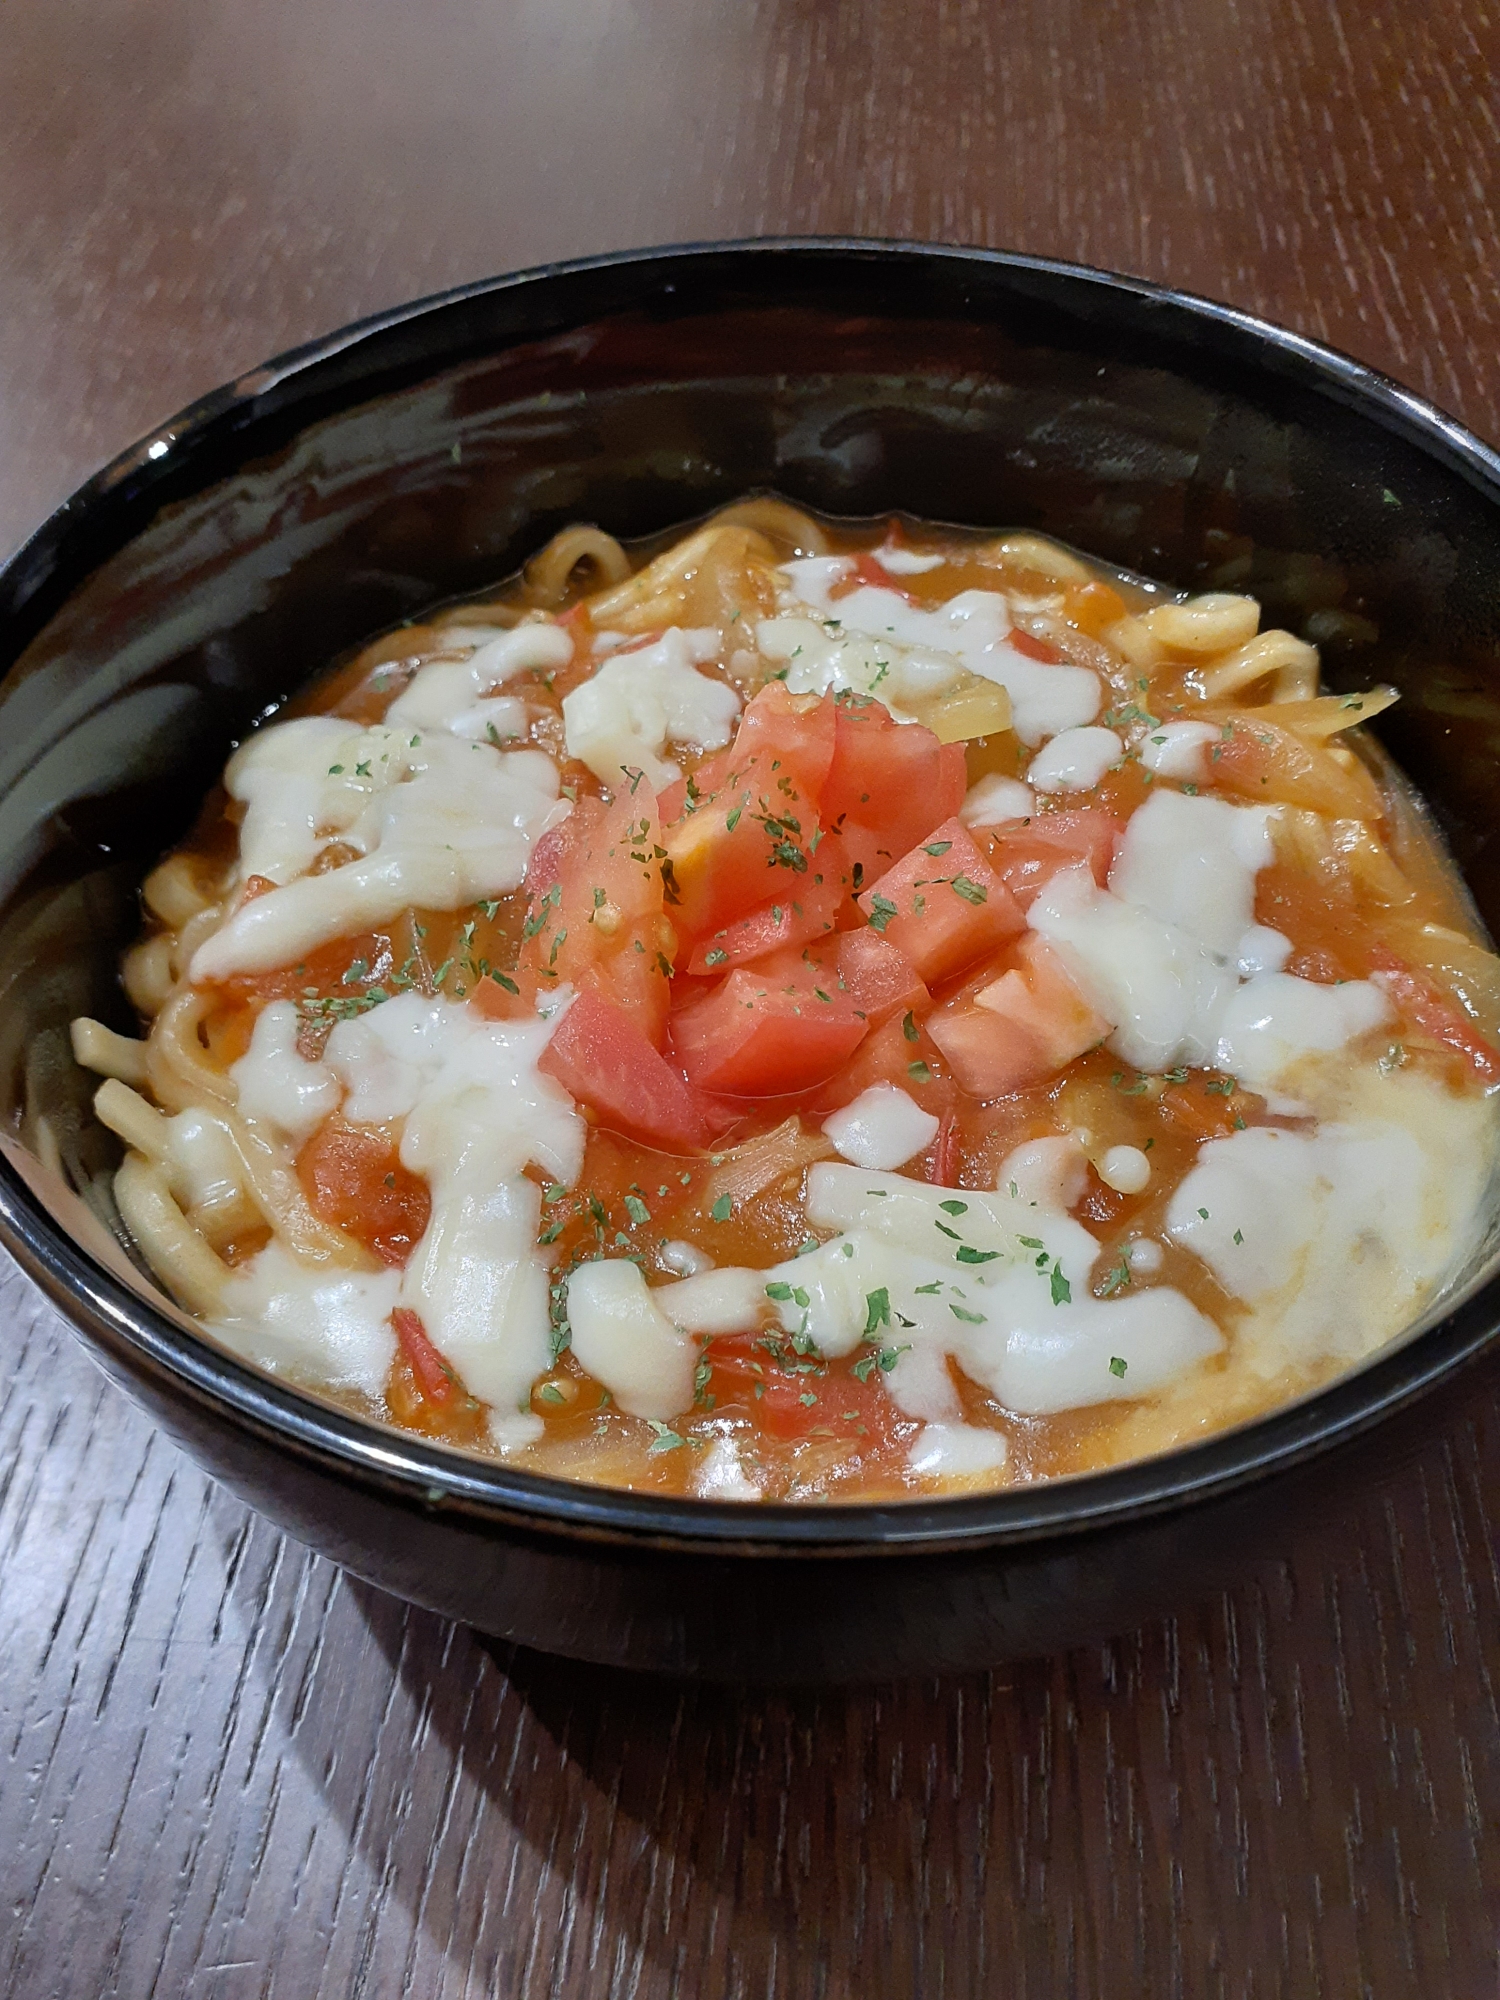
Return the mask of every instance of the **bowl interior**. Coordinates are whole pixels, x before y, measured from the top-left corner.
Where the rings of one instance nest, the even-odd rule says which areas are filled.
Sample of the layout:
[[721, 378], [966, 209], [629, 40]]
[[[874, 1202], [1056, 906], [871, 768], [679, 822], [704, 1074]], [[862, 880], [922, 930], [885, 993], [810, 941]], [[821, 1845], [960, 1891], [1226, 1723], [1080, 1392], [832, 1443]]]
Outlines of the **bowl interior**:
[[[1178, 587], [1247, 589], [1263, 602], [1264, 620], [1316, 639], [1334, 688], [1392, 681], [1404, 697], [1376, 731], [1430, 801], [1490, 930], [1500, 932], [1500, 855], [1493, 832], [1500, 722], [1500, 477], [1492, 457], [1436, 415], [1358, 368], [1227, 314], [1093, 275], [992, 256], [849, 246], [756, 246], [622, 259], [482, 287], [340, 337], [246, 377], [126, 455], [46, 526], [0, 578], [0, 1079], [9, 1162], [29, 1181], [36, 1228], [53, 1223], [161, 1306], [160, 1296], [123, 1258], [108, 1183], [116, 1146], [89, 1115], [90, 1082], [70, 1061], [66, 1023], [81, 1010], [132, 1028], [115, 970], [138, 924], [140, 876], [188, 827], [236, 737], [348, 646], [432, 604], [503, 577], [568, 520], [593, 520], [621, 538], [656, 532], [756, 489], [850, 517], [898, 511], [976, 526], [1031, 527]], [[1489, 1245], [1462, 1280], [1472, 1292]]]

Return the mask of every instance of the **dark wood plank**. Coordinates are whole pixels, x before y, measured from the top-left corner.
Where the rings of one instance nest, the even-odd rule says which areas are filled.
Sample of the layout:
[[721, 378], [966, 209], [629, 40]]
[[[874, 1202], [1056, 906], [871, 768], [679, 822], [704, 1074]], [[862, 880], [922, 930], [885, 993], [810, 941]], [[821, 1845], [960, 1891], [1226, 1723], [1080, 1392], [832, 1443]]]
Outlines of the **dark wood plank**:
[[[1328, 1521], [1289, 1521], [1282, 1564], [1114, 1644], [959, 1682], [776, 1697], [625, 1683], [574, 1666], [504, 1654], [338, 1575], [219, 1494], [112, 1391], [17, 1275], [0, 1288], [0, 1990], [21, 2000], [104, 1995], [306, 2000], [325, 1995], [1020, 1995], [1464, 1995], [1495, 1990], [1499, 1888], [1500, 1393], [1492, 1370], [1441, 1443]], [[1500, 313], [1489, 271], [1498, 208], [1494, 14], [1472, 3], [1361, 12], [1348, 0], [1057, 0], [615, 5], [327, 0], [15, 0], [0, 20], [0, 541], [12, 543], [82, 475], [177, 405], [267, 354], [365, 311], [491, 270], [630, 243], [775, 230], [843, 230], [1003, 243], [1128, 269], [1227, 298], [1359, 352], [1500, 437]]]

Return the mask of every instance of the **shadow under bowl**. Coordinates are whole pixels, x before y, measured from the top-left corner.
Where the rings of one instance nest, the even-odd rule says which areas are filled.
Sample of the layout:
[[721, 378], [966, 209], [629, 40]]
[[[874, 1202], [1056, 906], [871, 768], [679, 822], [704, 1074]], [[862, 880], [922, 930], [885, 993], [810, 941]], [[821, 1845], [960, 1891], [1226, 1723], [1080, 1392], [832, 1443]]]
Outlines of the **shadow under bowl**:
[[1500, 929], [1496, 764], [1500, 741], [1500, 460], [1450, 419], [1357, 363], [1224, 308], [1087, 270], [980, 251], [831, 241], [732, 245], [609, 257], [480, 284], [359, 325], [254, 371], [163, 426], [77, 493], [0, 572], [0, 1076], [0, 1237], [78, 1329], [93, 1356], [201, 1465], [304, 1542], [387, 1589], [513, 1642], [631, 1668], [754, 1679], [862, 1678], [972, 1667], [1102, 1636], [1190, 1598], [1442, 1421], [1500, 1320], [1489, 1245], [1419, 1330], [1315, 1395], [1188, 1449], [1102, 1473], [979, 1497], [899, 1504], [745, 1508], [561, 1484], [371, 1424], [240, 1364], [164, 1303], [100, 1218], [114, 1153], [68, 1051], [67, 1022], [82, 1010], [131, 1028], [116, 963], [138, 925], [140, 877], [188, 828], [236, 738], [338, 653], [383, 627], [507, 575], [568, 520], [590, 519], [623, 538], [661, 531], [757, 488], [843, 516], [901, 511], [964, 524], [1032, 528], [1176, 586], [1249, 589], [1271, 623], [1318, 638], [1333, 687], [1393, 681], [1404, 697], [1376, 731], [1431, 803], [1486, 922]]

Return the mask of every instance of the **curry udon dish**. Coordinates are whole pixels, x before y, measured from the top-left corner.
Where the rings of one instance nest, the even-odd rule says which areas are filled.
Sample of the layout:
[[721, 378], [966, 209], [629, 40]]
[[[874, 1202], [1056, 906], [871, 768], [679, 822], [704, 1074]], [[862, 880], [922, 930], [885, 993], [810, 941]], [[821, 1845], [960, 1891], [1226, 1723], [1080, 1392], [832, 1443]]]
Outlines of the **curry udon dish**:
[[76, 1055], [103, 1078], [96, 1110], [127, 1148], [114, 1183], [120, 1217], [152, 1272], [213, 1338], [246, 1360], [376, 1418], [554, 1476], [730, 1500], [882, 1499], [1002, 1486], [1157, 1453], [1301, 1395], [1411, 1326], [1479, 1239], [1494, 1152], [1500, 969], [1418, 804], [1357, 729], [1395, 696], [1319, 693], [1317, 652], [1235, 593], [1181, 598], [1028, 535], [993, 537], [907, 522], [839, 527], [759, 499], [641, 554], [586, 526], [565, 531], [509, 586], [381, 638], [238, 747], [188, 842], [146, 880], [147, 927], [122, 968], [144, 1038], [75, 1022]]

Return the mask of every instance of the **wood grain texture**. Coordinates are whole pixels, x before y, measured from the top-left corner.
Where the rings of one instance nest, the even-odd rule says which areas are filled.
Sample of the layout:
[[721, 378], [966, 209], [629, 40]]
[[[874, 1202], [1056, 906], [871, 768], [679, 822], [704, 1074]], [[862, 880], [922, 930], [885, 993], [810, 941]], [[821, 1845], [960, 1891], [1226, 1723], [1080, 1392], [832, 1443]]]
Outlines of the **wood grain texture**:
[[[1500, 1370], [1481, 1375], [1447, 1438], [1329, 1521], [1288, 1521], [1282, 1564], [1113, 1645], [968, 1680], [853, 1693], [742, 1696], [621, 1680], [496, 1649], [339, 1576], [217, 1492], [121, 1400], [14, 1271], [0, 1279], [0, 1991], [16, 2000], [366, 1996], [1060, 1996], [1473, 1996], [1497, 1990], [1500, 1786]], [[1422, 10], [1351, 0], [823, 0], [194, 0], [12, 0], [0, 16], [0, 547], [17, 541], [81, 476], [178, 405], [262, 357], [361, 313], [490, 271], [627, 244], [771, 231], [846, 231], [988, 242], [1102, 263], [1220, 296], [1352, 349], [1500, 437], [1495, 15], [1482, 0], [1434, 0]]]

